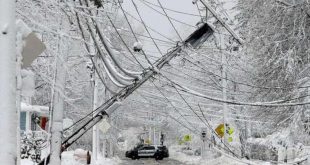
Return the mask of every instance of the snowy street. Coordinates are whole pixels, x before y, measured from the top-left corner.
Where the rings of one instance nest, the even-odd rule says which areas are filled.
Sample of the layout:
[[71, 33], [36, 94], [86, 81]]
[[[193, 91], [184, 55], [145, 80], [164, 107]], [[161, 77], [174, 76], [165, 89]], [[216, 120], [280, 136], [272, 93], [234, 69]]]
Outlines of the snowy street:
[[156, 161], [155, 159], [149, 158], [142, 158], [138, 160], [124, 159], [122, 159], [122, 163], [119, 164], [122, 165], [160, 165], [158, 164], [163, 165], [185, 165], [185, 164], [175, 160], [171, 159], [167, 158], [169, 159], [167, 159]]

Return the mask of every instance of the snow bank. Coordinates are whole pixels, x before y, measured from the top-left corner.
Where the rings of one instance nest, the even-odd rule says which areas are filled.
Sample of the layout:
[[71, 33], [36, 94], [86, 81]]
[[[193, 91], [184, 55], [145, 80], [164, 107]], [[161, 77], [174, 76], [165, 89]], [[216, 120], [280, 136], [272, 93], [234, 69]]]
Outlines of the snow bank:
[[24, 112], [36, 112], [43, 116], [47, 116], [49, 113], [49, 107], [36, 105], [32, 105], [24, 102], [21, 102], [21, 111]]
[[[75, 155], [75, 151], [67, 151], [62, 153], [62, 165], [85, 165], [87, 160], [75, 159], [74, 153]], [[97, 161], [96, 162], [92, 162], [91, 165], [117, 165], [121, 163], [121, 161], [118, 157], [112, 158], [105, 158], [99, 157]], [[82, 152], [84, 151], [79, 150], [78, 153]], [[27, 164], [21, 164], [24, 165], [29, 165]]]
[[99, 157], [96, 163], [96, 165], [117, 165], [121, 163], [122, 162], [118, 157], [108, 158]]
[[236, 158], [232, 158], [232, 156], [228, 156], [227, 154], [222, 153], [222, 155], [218, 152], [214, 150], [206, 151], [205, 156], [205, 158], [200, 157], [202, 156], [189, 155], [182, 152], [182, 146], [173, 146], [169, 148], [169, 154], [171, 159], [174, 159], [186, 164], [191, 165], [236, 165], [255, 164], [264, 165], [268, 165], [271, 163], [267, 162], [259, 161], [259, 163], [253, 162], [251, 162], [247, 160], [239, 160]]
[[21, 165], [35, 165], [35, 163], [28, 159], [21, 159]]
[[61, 164], [64, 165], [81, 165], [86, 164], [85, 162], [75, 159], [74, 152], [75, 151], [66, 151], [68, 152], [64, 152], [62, 153], [62, 157]]
[[174, 159], [186, 164], [195, 165], [197, 164], [198, 165], [201, 160], [201, 157], [199, 156], [192, 155], [188, 155], [184, 153], [181, 151], [182, 146], [173, 146], [169, 147], [169, 158]]

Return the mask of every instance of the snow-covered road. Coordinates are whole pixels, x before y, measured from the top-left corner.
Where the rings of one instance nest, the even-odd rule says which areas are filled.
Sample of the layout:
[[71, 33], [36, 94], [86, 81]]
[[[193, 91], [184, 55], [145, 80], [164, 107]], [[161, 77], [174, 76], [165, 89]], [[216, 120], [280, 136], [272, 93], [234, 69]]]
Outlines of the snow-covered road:
[[137, 160], [126, 159], [122, 159], [122, 163], [119, 165], [160, 165], [158, 164], [163, 165], [185, 165], [185, 164], [175, 160], [171, 159], [165, 159], [157, 161], [153, 158], [154, 159], [150, 158], [145, 158]]

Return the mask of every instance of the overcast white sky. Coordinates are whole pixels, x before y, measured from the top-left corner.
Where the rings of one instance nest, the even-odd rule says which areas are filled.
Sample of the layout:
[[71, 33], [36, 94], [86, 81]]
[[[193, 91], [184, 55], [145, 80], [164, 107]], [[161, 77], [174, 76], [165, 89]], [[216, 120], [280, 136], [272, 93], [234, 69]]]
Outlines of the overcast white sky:
[[[158, 13], [152, 9], [142, 3], [142, 1], [147, 1], [152, 3], [158, 5], [157, 0], [133, 0], [137, 5], [140, 12], [144, 20], [147, 25], [172, 39], [177, 41], [179, 40], [176, 34], [171, 25], [166, 17]], [[192, 0], [159, 0], [165, 8], [167, 8], [192, 14], [199, 15], [199, 13], [196, 5], [192, 4]], [[202, 19], [198, 16], [194, 16], [182, 14], [177, 13], [166, 10], [169, 16], [186, 23], [194, 26]], [[174, 24], [181, 35], [184, 40], [189, 34], [195, 30], [195, 28], [173, 21]], [[135, 9], [131, 1], [132, 0], [124, 0], [123, 6], [125, 10], [137, 18], [139, 18]], [[146, 49], [152, 51], [157, 50], [151, 45], [144, 43]], [[150, 32], [154, 37], [166, 40], [166, 39], [157, 34]], [[158, 7], [150, 5], [155, 9], [163, 13], [162, 9]], [[166, 52], [166, 50], [169, 46], [168, 45], [160, 47], [165, 51], [162, 52]], [[232, 4], [226, 4], [226, 8], [231, 8]], [[201, 9], [202, 8], [201, 3], [198, 3]], [[137, 24], [143, 25], [135, 21], [133, 21]], [[200, 14], [205, 14], [204, 12]], [[237, 0], [230, 0], [235, 1]]]
[[[179, 40], [176, 34], [171, 25], [166, 17], [158, 13], [152, 9], [142, 3], [141, 4], [141, 0], [134, 0], [137, 5], [140, 12], [146, 24], [152, 28], [169, 37], [177, 41]], [[161, 0], [162, 5], [167, 8], [188, 13], [199, 15], [198, 13], [197, 6], [193, 5], [191, 0]], [[173, 12], [167, 11], [168, 15], [176, 19], [194, 26], [200, 19], [200, 17], [190, 16]], [[183, 38], [183, 39], [191, 32], [196, 29], [195, 28], [182, 24], [172, 21]], [[135, 9], [133, 5], [130, 0], [124, 0], [123, 8], [137, 18], [139, 18]], [[154, 37], [166, 40], [166, 39], [152, 32], [151, 33]], [[163, 13], [162, 9], [155, 6], [151, 6], [155, 9]], [[157, 5], [158, 5], [157, 0], [146, 0]], [[153, 49], [149, 51], [156, 51], [149, 46], [146, 46], [147, 49]], [[161, 49], [166, 49], [162, 44]], [[138, 24], [138, 22], [134, 21]]]

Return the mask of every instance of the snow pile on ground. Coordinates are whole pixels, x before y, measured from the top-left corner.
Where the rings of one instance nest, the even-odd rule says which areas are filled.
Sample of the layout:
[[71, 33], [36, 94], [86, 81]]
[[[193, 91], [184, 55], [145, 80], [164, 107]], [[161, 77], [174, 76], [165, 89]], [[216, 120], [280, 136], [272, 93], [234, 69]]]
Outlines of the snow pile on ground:
[[36, 164], [32, 161], [28, 159], [21, 159], [21, 165], [34, 165]]
[[224, 165], [222, 164], [229, 165], [244, 165], [245, 163], [240, 162], [227, 157], [223, 155], [221, 156], [216, 158], [210, 159], [206, 159], [200, 160], [199, 164], [202, 165]]
[[105, 158], [101, 157], [100, 159], [99, 157], [95, 165], [117, 165], [121, 163], [123, 161], [119, 160], [121, 159], [117, 157], [109, 158]]
[[[75, 151], [67, 151], [62, 153], [62, 161], [61, 159], [62, 165], [85, 165], [86, 163], [86, 159], [79, 159], [74, 156]], [[117, 165], [121, 163], [122, 161], [117, 157], [111, 158], [107, 158], [99, 157], [97, 161], [94, 164], [92, 161], [91, 165]], [[21, 165], [35, 165], [37, 164], [28, 159], [22, 159], [21, 161]]]
[[193, 164], [191, 165], [199, 164], [199, 163], [201, 159], [201, 157], [199, 156], [195, 156], [194, 154], [190, 155], [186, 154], [187, 153], [182, 152], [182, 146], [172, 146], [170, 147], [169, 148], [169, 158], [174, 159], [186, 164]]
[[[205, 155], [203, 159], [202, 158], [201, 156], [197, 156], [193, 154], [189, 154], [189, 151], [182, 151], [182, 148], [184, 148], [184, 146], [171, 146], [169, 149], [169, 154], [171, 159], [177, 160], [183, 163], [190, 165], [224, 165], [222, 164], [229, 165], [238, 165], [251, 164], [255, 164], [257, 163], [253, 163], [246, 160], [239, 160], [236, 158], [232, 158], [232, 156], [227, 155], [223, 153], [224, 154], [221, 154], [213, 150], [211, 151], [206, 151]], [[262, 165], [260, 164], [268, 165], [268, 163], [266, 162], [261, 162], [258, 164]]]
[[[74, 151], [67, 151], [62, 153], [62, 165], [85, 165], [86, 163], [86, 159], [82, 160], [83, 159], [76, 159], [74, 155]], [[105, 158], [99, 157], [97, 161], [96, 162], [92, 162], [91, 165], [116, 165], [120, 164], [121, 160], [118, 158]]]
[[62, 165], [81, 165], [86, 164], [86, 162], [85, 164], [86, 160], [84, 161], [75, 159], [74, 155], [74, 151], [66, 151], [68, 152], [63, 152], [62, 155]]

